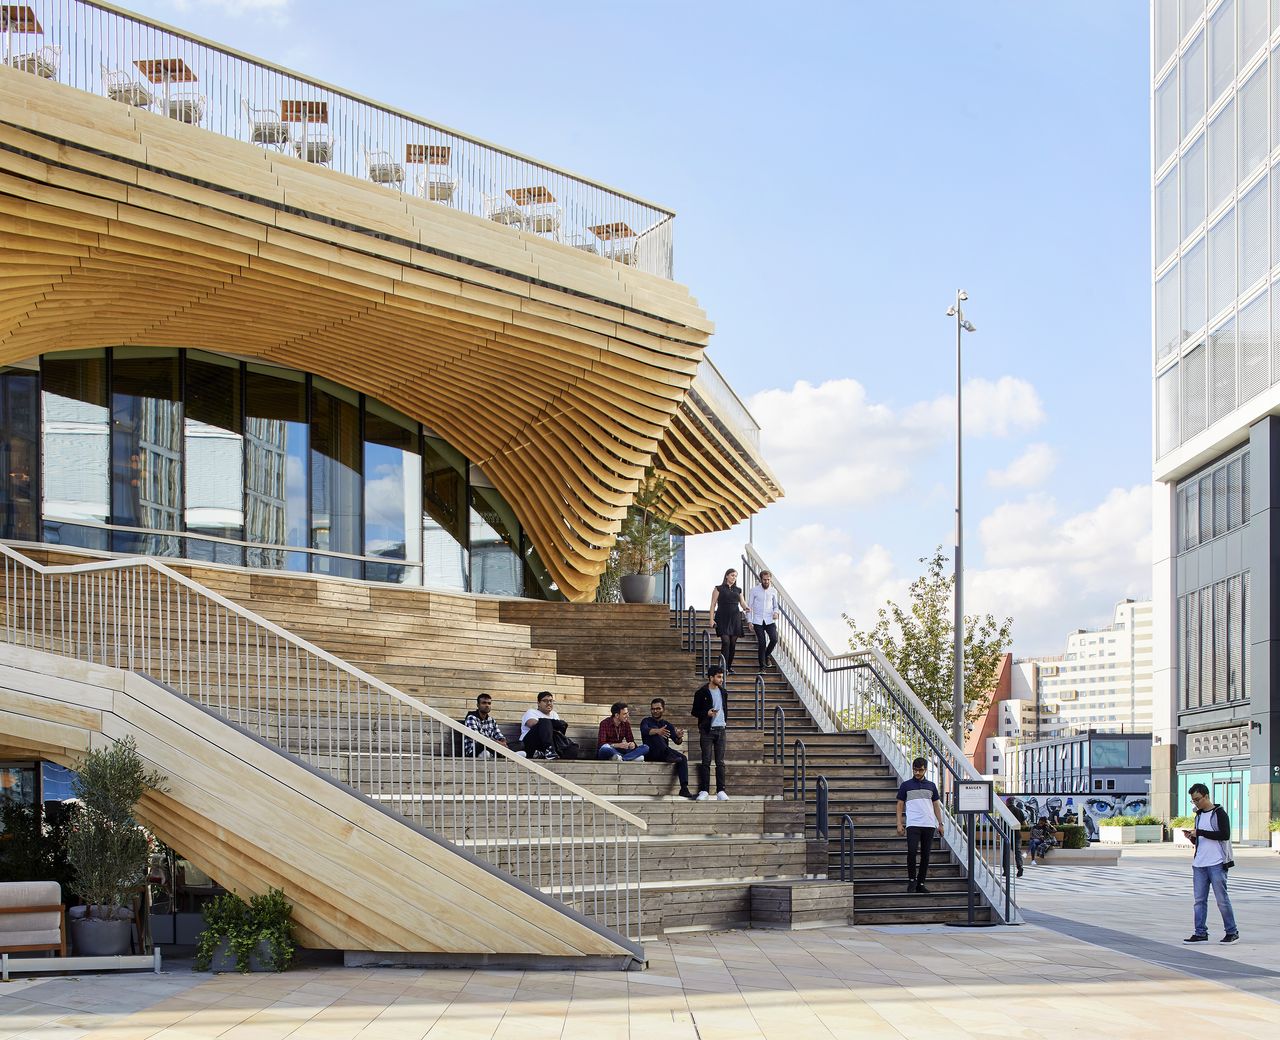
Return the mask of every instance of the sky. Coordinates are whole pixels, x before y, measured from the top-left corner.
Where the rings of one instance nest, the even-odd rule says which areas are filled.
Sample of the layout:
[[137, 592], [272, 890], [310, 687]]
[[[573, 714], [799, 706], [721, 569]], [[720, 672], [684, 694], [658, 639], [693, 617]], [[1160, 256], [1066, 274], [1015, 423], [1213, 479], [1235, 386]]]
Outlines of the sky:
[[[1151, 594], [1148, 36], [1146, 0], [817, 2], [547, 0], [538, 6], [494, 0], [421, 0], [405, 3], [316, 0], [124, 0], [130, 8], [674, 208], [676, 271], [717, 325], [709, 354], [760, 422], [763, 453], [788, 493], [753, 522], [754, 545], [835, 649], [847, 642], [844, 612], [868, 626], [885, 600], [899, 599], [937, 545], [952, 553], [954, 497], [955, 323], [944, 315], [959, 287], [969, 292], [966, 314], [979, 331], [964, 338], [966, 611], [1012, 616], [1015, 654], [1061, 653], [1068, 631], [1109, 623], [1116, 600]], [[748, 537], [746, 527], [688, 541], [690, 599], [700, 606]]]

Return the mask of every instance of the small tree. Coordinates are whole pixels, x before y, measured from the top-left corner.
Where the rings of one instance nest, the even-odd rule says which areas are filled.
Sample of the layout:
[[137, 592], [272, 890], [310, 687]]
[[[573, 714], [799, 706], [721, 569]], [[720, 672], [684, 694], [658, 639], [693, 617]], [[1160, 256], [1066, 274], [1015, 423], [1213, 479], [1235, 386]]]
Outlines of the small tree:
[[80, 803], [68, 833], [68, 857], [78, 886], [91, 912], [114, 919], [128, 892], [145, 880], [152, 841], [133, 816], [134, 808], [147, 790], [163, 790], [164, 778], [154, 771], [147, 772], [132, 737], [125, 737], [105, 749], [89, 752], [79, 765], [72, 790]]
[[[953, 602], [954, 576], [946, 571], [948, 560], [939, 545], [932, 557], [920, 558], [927, 571], [911, 584], [909, 610], [891, 602], [879, 609], [875, 626], [866, 632], [859, 629], [854, 619], [846, 614], [843, 618], [852, 630], [849, 643], [852, 650], [877, 648], [895, 668], [946, 732], [951, 732], [953, 719]], [[964, 672], [965, 723], [971, 723], [981, 718], [988, 709], [1000, 662], [1011, 642], [1012, 618], [1007, 617], [1000, 623], [990, 614], [983, 617], [965, 617], [963, 656]]]
[[661, 508], [666, 489], [665, 478], [657, 476], [651, 467], [645, 473], [625, 519], [617, 541], [618, 564], [621, 574], [649, 575], [656, 573], [670, 561], [673, 555], [670, 515]]

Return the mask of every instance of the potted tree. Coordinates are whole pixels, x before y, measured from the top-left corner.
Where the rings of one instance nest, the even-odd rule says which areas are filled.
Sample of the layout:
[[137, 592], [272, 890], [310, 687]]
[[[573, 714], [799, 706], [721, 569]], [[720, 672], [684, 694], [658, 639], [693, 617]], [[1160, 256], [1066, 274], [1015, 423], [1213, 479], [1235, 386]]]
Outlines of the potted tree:
[[290, 965], [294, 952], [291, 922], [292, 907], [280, 889], [270, 889], [265, 895], [252, 896], [247, 905], [236, 892], [227, 892], [208, 903], [203, 910], [205, 928], [197, 938], [194, 970], [224, 972], [233, 968], [242, 973], [265, 971], [283, 972]]
[[129, 952], [132, 914], [125, 904], [130, 892], [142, 884], [147, 876], [152, 840], [134, 819], [134, 808], [146, 792], [163, 790], [164, 777], [145, 768], [132, 737], [126, 737], [103, 749], [89, 752], [80, 763], [72, 789], [79, 803], [70, 822], [67, 839], [67, 856], [77, 888], [86, 901], [85, 908], [73, 908], [69, 914], [72, 943], [77, 956], [117, 955]]
[[617, 541], [620, 592], [625, 603], [647, 603], [653, 601], [656, 587], [656, 575], [673, 557], [670, 516], [661, 509], [665, 490], [665, 480], [650, 469], [646, 472], [625, 519]]

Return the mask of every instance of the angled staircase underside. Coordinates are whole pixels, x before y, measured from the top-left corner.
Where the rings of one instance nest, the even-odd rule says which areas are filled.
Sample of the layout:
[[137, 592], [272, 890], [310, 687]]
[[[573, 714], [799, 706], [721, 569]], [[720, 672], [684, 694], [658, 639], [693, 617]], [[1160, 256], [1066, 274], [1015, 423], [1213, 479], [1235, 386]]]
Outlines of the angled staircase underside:
[[406, 952], [477, 957], [587, 958], [628, 963], [635, 954], [602, 929], [436, 837], [395, 817], [377, 804], [167, 688], [137, 674], [0, 643], [0, 755], [41, 758], [71, 766], [88, 749], [125, 736], [133, 736], [144, 759], [167, 778], [165, 792], [146, 796], [138, 811], [140, 820], [161, 840], [185, 852], [228, 888], [247, 893], [283, 886], [292, 903], [300, 941], [307, 947], [382, 953]]

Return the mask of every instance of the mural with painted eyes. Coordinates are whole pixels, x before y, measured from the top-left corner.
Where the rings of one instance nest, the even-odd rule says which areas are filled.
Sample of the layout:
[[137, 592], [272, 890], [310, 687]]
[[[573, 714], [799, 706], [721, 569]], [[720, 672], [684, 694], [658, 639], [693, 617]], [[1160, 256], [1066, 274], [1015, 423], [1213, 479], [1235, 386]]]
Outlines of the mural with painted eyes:
[[1149, 813], [1149, 795], [1081, 795], [1078, 799], [1071, 796], [1022, 794], [1005, 797], [1006, 804], [1016, 804], [1026, 818], [1027, 826], [1033, 826], [1042, 818], [1050, 822], [1082, 824], [1089, 840], [1096, 841], [1099, 837], [1098, 828], [1101, 821], [1114, 816], [1141, 816]]

